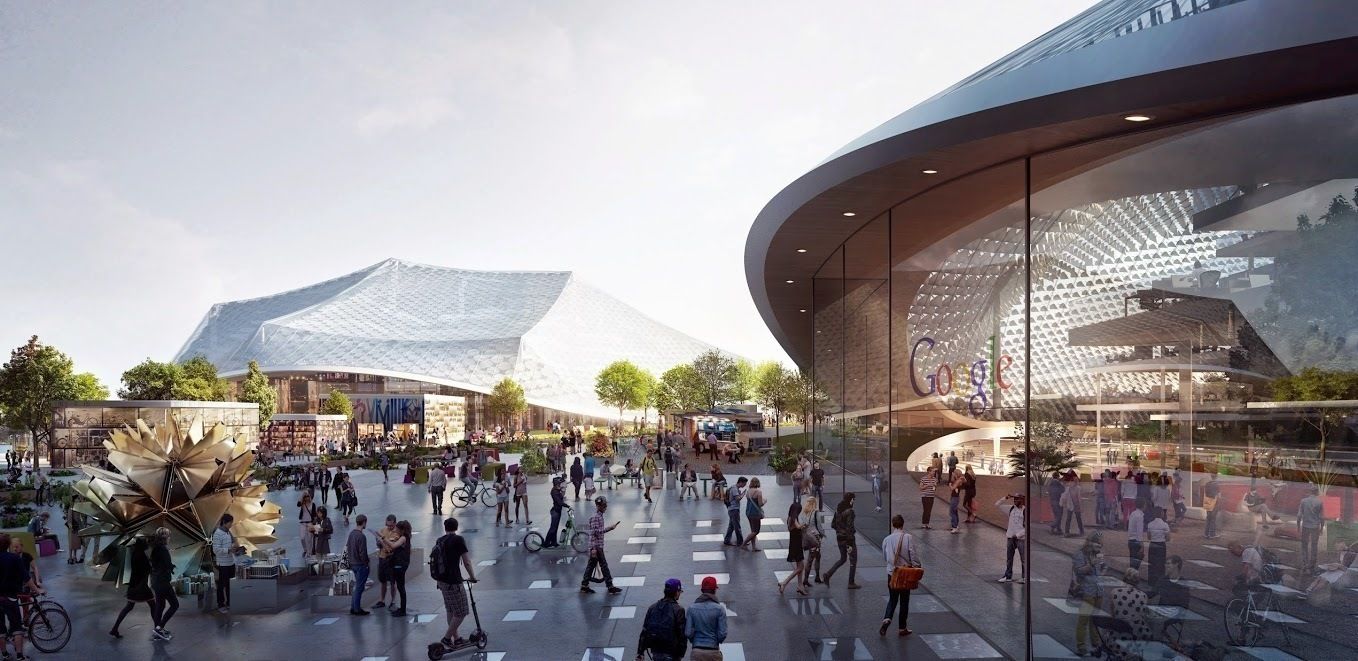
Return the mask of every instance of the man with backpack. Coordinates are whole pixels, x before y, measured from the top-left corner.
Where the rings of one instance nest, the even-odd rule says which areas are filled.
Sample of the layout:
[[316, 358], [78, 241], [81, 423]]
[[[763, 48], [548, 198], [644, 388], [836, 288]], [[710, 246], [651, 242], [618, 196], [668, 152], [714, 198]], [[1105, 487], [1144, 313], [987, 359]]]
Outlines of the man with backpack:
[[448, 623], [445, 635], [440, 642], [447, 648], [455, 647], [466, 642], [458, 634], [459, 627], [470, 611], [461, 569], [466, 568], [466, 581], [476, 581], [473, 565], [465, 540], [457, 534], [458, 522], [455, 518], [450, 517], [444, 520], [444, 535], [437, 540], [430, 554], [429, 564], [431, 577], [437, 581], [437, 586], [442, 594]]
[[648, 608], [638, 643], [637, 660], [642, 661], [649, 650], [652, 661], [678, 661], [683, 658], [687, 650], [686, 625], [685, 609], [677, 602], [682, 591], [682, 582], [674, 577], [665, 582], [662, 598]]
[[723, 543], [727, 546], [740, 546], [744, 539], [740, 521], [740, 506], [748, 481], [746, 477], [740, 477], [735, 486], [726, 490], [725, 497], [725, 502], [728, 512], [729, 521]]
[[861, 587], [855, 580], [857, 563], [856, 536], [856, 519], [853, 505], [856, 495], [852, 492], [846, 492], [837, 507], [831, 523], [832, 528], [836, 534], [836, 541], [839, 552], [839, 560], [822, 575], [824, 585], [829, 585], [832, 575], [847, 561], [849, 565], [848, 589], [857, 589]]

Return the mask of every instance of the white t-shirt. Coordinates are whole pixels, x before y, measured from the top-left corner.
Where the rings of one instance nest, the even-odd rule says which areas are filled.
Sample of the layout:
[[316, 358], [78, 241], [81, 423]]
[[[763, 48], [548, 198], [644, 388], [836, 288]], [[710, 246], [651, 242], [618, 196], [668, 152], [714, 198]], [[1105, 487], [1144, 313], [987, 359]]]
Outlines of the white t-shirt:
[[1127, 520], [1128, 540], [1144, 541], [1145, 535], [1144, 513], [1139, 509], [1132, 511]]
[[1171, 530], [1169, 525], [1161, 518], [1154, 518], [1146, 527], [1146, 532], [1148, 533], [1149, 541], [1153, 543], [1158, 542], [1167, 542], [1169, 534]]
[[1262, 555], [1255, 547], [1251, 546], [1244, 549], [1242, 556], [1242, 564], [1252, 567], [1254, 576], [1261, 576], [1264, 563]]

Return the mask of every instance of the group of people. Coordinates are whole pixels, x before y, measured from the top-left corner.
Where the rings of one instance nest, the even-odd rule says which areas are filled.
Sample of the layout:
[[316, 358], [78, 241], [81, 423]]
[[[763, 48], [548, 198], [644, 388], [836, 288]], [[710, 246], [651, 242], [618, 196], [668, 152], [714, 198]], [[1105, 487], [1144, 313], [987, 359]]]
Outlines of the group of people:
[[950, 452], [946, 460], [947, 472], [944, 472], [945, 459], [937, 452], [931, 458], [931, 463], [920, 480], [919, 485], [922, 507], [921, 528], [931, 529], [932, 512], [940, 487], [948, 498], [950, 533], [957, 534], [961, 532], [960, 523], [976, 523], [978, 511], [975, 502], [977, 487], [976, 476], [970, 464], [966, 464], [958, 471], [958, 461], [954, 452]]

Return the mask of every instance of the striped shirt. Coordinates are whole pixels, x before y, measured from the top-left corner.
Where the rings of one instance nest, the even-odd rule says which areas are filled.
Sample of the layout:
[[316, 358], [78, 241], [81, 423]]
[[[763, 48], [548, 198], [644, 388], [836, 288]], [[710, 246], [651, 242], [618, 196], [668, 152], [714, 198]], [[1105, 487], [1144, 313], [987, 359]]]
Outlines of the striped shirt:
[[933, 471], [929, 471], [921, 478], [920, 485], [920, 489], [921, 497], [926, 498], [935, 496], [936, 488], [938, 479]]
[[603, 513], [597, 512], [588, 520], [589, 544], [589, 549], [602, 551], [604, 547], [604, 536], [605, 530]]

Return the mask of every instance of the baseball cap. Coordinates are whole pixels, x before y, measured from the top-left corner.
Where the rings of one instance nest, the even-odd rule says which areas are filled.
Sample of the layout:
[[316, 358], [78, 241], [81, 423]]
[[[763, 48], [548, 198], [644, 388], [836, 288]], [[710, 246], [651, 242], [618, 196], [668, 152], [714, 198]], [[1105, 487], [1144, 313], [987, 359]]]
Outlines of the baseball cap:
[[718, 587], [718, 580], [713, 576], [707, 576], [702, 579], [701, 584], [701, 592], [715, 592]]
[[664, 589], [665, 591], [674, 592], [682, 592], [682, 582], [676, 578], [670, 578], [665, 582]]

